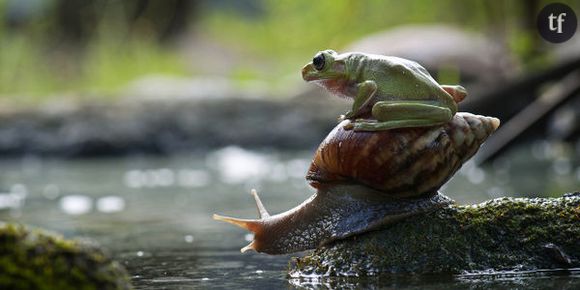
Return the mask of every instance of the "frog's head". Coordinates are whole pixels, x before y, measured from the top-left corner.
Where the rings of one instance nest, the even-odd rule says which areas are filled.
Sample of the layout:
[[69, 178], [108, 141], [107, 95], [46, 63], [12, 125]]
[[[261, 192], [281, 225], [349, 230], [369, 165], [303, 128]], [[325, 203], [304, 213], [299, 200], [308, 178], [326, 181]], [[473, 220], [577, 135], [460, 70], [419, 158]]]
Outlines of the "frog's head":
[[342, 91], [343, 86], [347, 80], [348, 76], [347, 75], [344, 57], [332, 50], [325, 50], [319, 52], [313, 57], [312, 61], [305, 65], [302, 70], [302, 76], [305, 81], [311, 82], [311, 81], [327, 89], [332, 92], [339, 93]]

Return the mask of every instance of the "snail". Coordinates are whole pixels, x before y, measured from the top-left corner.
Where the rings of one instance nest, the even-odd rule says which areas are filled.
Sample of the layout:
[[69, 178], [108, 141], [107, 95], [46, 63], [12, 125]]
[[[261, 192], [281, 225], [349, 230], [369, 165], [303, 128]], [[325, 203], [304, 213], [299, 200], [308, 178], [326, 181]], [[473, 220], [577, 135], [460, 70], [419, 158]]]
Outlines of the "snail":
[[374, 230], [407, 217], [450, 205], [453, 201], [439, 192], [439, 188], [477, 151], [480, 146], [499, 126], [499, 119], [465, 113], [456, 113], [444, 124], [431, 126], [409, 127], [375, 131], [353, 130], [351, 120], [345, 119], [334, 128], [319, 146], [305, 178], [317, 190], [315, 194], [298, 206], [280, 214], [270, 215], [261, 202], [256, 191], [252, 191], [259, 213], [260, 219], [243, 219], [214, 215], [214, 219], [231, 223], [254, 233], [254, 240], [240, 251], [252, 250], [269, 254], [282, 254], [312, 249], [339, 239]]
[[480, 146], [499, 126], [499, 119], [457, 112], [457, 105], [467, 94], [464, 88], [458, 85], [439, 85], [422, 66], [415, 62], [401, 58], [355, 52], [339, 54], [332, 50], [325, 50], [317, 53], [302, 70], [303, 79], [317, 84], [337, 95], [354, 99], [351, 110], [339, 118], [343, 121], [333, 129], [318, 148], [306, 176], [310, 185], [316, 189], [316, 193], [297, 207], [276, 215], [270, 215], [263, 205], [256, 191], [252, 191], [260, 214], [260, 219], [243, 219], [214, 215], [214, 219], [232, 223], [254, 233], [254, 240], [240, 251], [253, 250], [270, 254], [282, 254], [312, 249], [339, 239], [370, 231], [413, 215], [450, 205], [453, 201], [437, 191], [477, 151]]

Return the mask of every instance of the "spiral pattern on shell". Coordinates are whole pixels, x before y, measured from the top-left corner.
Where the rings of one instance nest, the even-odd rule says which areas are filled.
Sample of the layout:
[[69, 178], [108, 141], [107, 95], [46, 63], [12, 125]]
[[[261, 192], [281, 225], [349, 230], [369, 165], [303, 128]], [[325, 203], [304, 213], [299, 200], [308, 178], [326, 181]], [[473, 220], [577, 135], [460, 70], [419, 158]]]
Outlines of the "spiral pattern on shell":
[[317, 188], [322, 184], [328, 184], [340, 182], [358, 183], [396, 197], [416, 197], [434, 194], [462, 165], [466, 161], [475, 154], [480, 146], [499, 126], [499, 119], [467, 113], [457, 113], [450, 122], [440, 126], [413, 128], [405, 128], [374, 132], [346, 130], [342, 127], [351, 121], [346, 120], [334, 128], [318, 148], [306, 177], [312, 186]]

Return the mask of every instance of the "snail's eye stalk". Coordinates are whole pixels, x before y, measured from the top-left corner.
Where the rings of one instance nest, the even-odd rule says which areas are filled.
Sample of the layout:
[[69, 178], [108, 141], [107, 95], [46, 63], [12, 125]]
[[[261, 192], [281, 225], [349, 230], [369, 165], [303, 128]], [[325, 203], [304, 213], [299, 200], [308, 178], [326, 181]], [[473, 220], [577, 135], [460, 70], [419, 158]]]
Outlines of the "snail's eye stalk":
[[325, 58], [324, 54], [320, 53], [318, 53], [313, 59], [312, 61], [313, 65], [316, 70], [320, 71], [323, 69], [324, 69], [325, 62]]

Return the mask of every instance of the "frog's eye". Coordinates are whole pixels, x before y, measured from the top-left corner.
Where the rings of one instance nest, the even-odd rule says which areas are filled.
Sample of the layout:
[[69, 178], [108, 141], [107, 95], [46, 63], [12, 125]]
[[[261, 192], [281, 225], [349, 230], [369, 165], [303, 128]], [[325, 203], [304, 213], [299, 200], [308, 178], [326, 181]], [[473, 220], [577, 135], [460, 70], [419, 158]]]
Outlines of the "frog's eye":
[[321, 70], [324, 68], [325, 62], [325, 58], [324, 54], [320, 53], [319, 53], [313, 58], [312, 62], [314, 66], [315, 69], [320, 71]]

